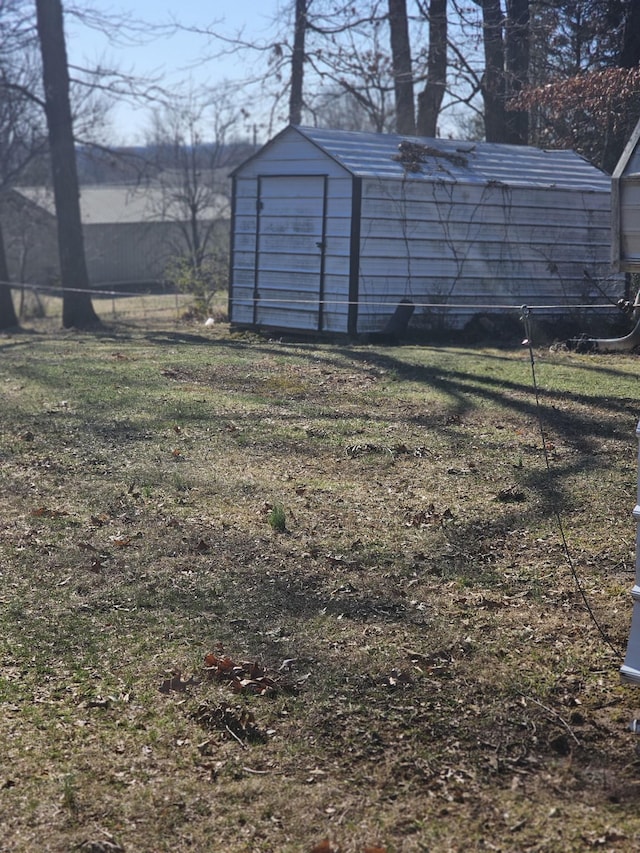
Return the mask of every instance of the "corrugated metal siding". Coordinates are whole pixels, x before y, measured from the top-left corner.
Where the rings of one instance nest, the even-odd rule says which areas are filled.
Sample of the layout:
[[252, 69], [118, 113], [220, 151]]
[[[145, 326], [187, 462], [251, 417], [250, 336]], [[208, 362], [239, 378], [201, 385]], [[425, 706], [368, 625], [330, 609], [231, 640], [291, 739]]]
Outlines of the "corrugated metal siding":
[[484, 306], [551, 303], [560, 306], [600, 297], [584, 275], [585, 269], [595, 280], [609, 273], [610, 217], [608, 194], [554, 189], [552, 204], [548, 191], [496, 186], [472, 187], [435, 183], [422, 187], [423, 192], [402, 194], [399, 182], [369, 179], [363, 183], [362, 224], [358, 332], [380, 330], [400, 299], [408, 297], [417, 303], [451, 303], [470, 306], [446, 313], [441, 309], [418, 307], [413, 321], [418, 324], [461, 326]]
[[638, 122], [617, 164], [612, 177], [612, 261], [616, 269], [634, 273], [640, 272], [640, 122]]
[[640, 174], [640, 150], [636, 147], [631, 154], [625, 166], [624, 173], [625, 175]]
[[620, 213], [622, 225], [620, 252], [622, 263], [626, 266], [631, 265], [635, 269], [640, 263], [640, 179], [623, 178], [620, 188]]
[[[235, 183], [233, 251], [231, 273], [230, 318], [233, 323], [317, 331], [319, 320], [318, 308], [320, 277], [321, 250], [316, 244], [322, 241], [322, 215], [326, 179], [326, 211], [324, 225], [324, 294], [322, 318], [322, 330], [344, 332], [347, 328], [347, 294], [350, 246], [349, 237], [351, 213], [351, 179], [347, 172], [293, 131], [279, 137], [278, 145], [268, 146], [263, 157], [253, 158], [237, 171]], [[254, 293], [257, 287], [258, 301], [254, 311]], [[259, 192], [262, 208], [257, 210]]]
[[159, 282], [164, 279], [167, 264], [171, 258], [180, 254], [184, 245], [179, 228], [175, 223], [148, 223], [135, 226], [129, 224], [117, 225], [87, 225], [83, 227], [86, 258], [90, 282], [94, 287], [137, 282]]
[[56, 219], [38, 206], [31, 203], [16, 191], [10, 191], [0, 196], [0, 213], [8, 270], [12, 281], [43, 285], [54, 285], [59, 279], [59, 269]]

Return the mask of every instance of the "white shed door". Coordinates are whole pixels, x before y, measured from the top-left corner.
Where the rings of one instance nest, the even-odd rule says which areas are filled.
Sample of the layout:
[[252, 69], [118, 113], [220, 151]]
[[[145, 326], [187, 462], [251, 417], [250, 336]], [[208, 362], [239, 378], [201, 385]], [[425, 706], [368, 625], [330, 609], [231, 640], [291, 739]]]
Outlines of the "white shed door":
[[325, 176], [260, 176], [259, 181], [255, 324], [306, 330], [318, 330], [322, 328], [321, 306], [324, 268], [324, 226], [326, 201]]

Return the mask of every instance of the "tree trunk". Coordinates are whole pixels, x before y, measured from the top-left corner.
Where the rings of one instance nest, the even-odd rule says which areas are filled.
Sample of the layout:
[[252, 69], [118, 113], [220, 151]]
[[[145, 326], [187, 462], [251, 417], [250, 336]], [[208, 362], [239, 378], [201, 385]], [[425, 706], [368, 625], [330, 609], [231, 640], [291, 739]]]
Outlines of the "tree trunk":
[[447, 0], [430, 0], [428, 17], [429, 23], [429, 48], [427, 70], [427, 77], [424, 89], [418, 96], [418, 108], [417, 131], [419, 136], [437, 137], [437, 123], [446, 85], [447, 61]]
[[4, 240], [1, 223], [0, 224], [0, 330], [12, 328], [18, 326], [18, 320], [13, 302], [11, 289], [9, 285], [9, 276], [4, 244]]
[[388, 0], [389, 21], [395, 96], [396, 128], [397, 132], [404, 135], [415, 135], [416, 130], [415, 123], [413, 81], [413, 75], [406, 5], [406, 0]]
[[100, 321], [93, 308], [90, 296], [80, 212], [78, 181], [69, 94], [69, 79], [61, 0], [36, 0], [37, 29], [42, 57], [46, 115], [50, 150], [57, 225], [61, 280], [63, 289], [63, 327], [85, 328], [97, 325]]
[[[530, 47], [530, 19], [529, 0], [507, 0], [507, 16], [505, 36], [506, 68], [507, 77], [506, 86], [506, 98], [516, 97], [528, 82]], [[529, 127], [529, 113], [525, 110], [514, 111], [508, 110], [506, 116], [506, 143], [526, 145], [528, 141]]]
[[619, 62], [619, 67], [626, 68], [633, 68], [640, 65], [640, 0], [630, 0], [626, 13], [622, 47]]
[[293, 49], [291, 61], [291, 78], [289, 112], [289, 123], [295, 125], [301, 125], [303, 101], [303, 86], [305, 51], [305, 41], [307, 22], [307, 0], [296, 0], [295, 9], [294, 38]]
[[504, 20], [500, 0], [480, 0], [483, 17], [483, 39], [485, 62], [485, 69], [482, 81], [482, 93], [484, 104], [485, 137], [488, 142], [506, 142], [505, 101], [505, 73], [503, 30]]

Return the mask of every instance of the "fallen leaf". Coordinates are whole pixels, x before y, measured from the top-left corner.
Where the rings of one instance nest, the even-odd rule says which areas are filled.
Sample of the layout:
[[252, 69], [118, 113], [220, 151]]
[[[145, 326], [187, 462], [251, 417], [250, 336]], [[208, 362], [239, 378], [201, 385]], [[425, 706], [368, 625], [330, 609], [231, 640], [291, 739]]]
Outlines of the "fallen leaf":
[[310, 850], [310, 853], [339, 853], [339, 847], [335, 846], [328, 840], [324, 840], [313, 846]]
[[37, 517], [57, 518], [67, 516], [69, 512], [58, 510], [53, 510], [43, 506], [31, 511], [31, 515]]
[[159, 688], [159, 692], [166, 694], [170, 693], [171, 691], [184, 692], [191, 684], [195, 683], [193, 676], [183, 682], [180, 671], [176, 671], [172, 677], [165, 680]]

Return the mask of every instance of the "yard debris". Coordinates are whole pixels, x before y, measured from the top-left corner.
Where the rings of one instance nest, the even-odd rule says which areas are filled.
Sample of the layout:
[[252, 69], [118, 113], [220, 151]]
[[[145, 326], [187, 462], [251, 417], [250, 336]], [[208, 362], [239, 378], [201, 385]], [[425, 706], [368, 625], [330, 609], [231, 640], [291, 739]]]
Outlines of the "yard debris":
[[346, 454], [351, 458], [355, 458], [362, 455], [378, 453], [391, 453], [390, 448], [381, 445], [370, 443], [365, 443], [361, 444], [357, 444], [346, 447]]
[[[257, 662], [249, 661], [236, 662], [227, 655], [220, 655], [210, 652], [204, 658], [204, 670], [206, 678], [227, 683], [231, 690], [236, 693], [245, 693], [261, 696], [271, 697], [282, 691], [293, 692], [297, 686], [276, 673], [271, 674]], [[282, 664], [278, 672], [291, 668], [296, 659], [290, 659]]]
[[206, 728], [226, 732], [244, 748], [246, 747], [246, 742], [264, 742], [267, 738], [267, 734], [256, 723], [255, 715], [246, 708], [233, 708], [224, 704], [213, 705], [203, 701], [192, 715], [195, 720]]
[[327, 839], [326, 839], [314, 845], [310, 849], [310, 853], [340, 853], [340, 848], [332, 843]]
[[50, 518], [61, 518], [69, 515], [69, 513], [63, 510], [51, 509], [45, 506], [41, 506], [31, 511], [31, 515], [35, 517]]
[[85, 853], [124, 853], [124, 848], [115, 839], [111, 834], [104, 832], [104, 839], [88, 839], [75, 846], [74, 849]]
[[500, 490], [495, 497], [496, 500], [506, 503], [526, 502], [526, 494], [521, 490], [515, 486], [511, 486]]
[[449, 152], [421, 143], [408, 140], [402, 140], [398, 146], [398, 153], [392, 156], [392, 160], [400, 162], [406, 171], [417, 173], [421, 171], [426, 157], [439, 158], [443, 158], [458, 167], [466, 167], [468, 164], [468, 158], [461, 154]]
[[454, 518], [453, 513], [449, 507], [441, 511], [436, 510], [435, 505], [431, 502], [425, 509], [415, 510], [408, 510], [405, 514], [405, 526], [410, 527], [423, 528], [432, 525], [438, 525], [443, 526]]
[[419, 446], [412, 449], [404, 443], [399, 443], [389, 446], [369, 442], [351, 445], [346, 448], [346, 454], [350, 459], [369, 454], [389, 454], [393, 456], [404, 455], [412, 455], [417, 458], [425, 457], [429, 452], [427, 448], [423, 446]]
[[202, 538], [200, 538], [198, 542], [193, 546], [188, 549], [192, 553], [208, 554], [211, 550], [211, 546], [209, 542]]
[[198, 682], [194, 676], [191, 676], [188, 680], [183, 680], [181, 673], [178, 669], [174, 673], [171, 678], [165, 680], [159, 688], [159, 692], [166, 694], [168, 694], [173, 691], [180, 692], [186, 691], [188, 687]]

